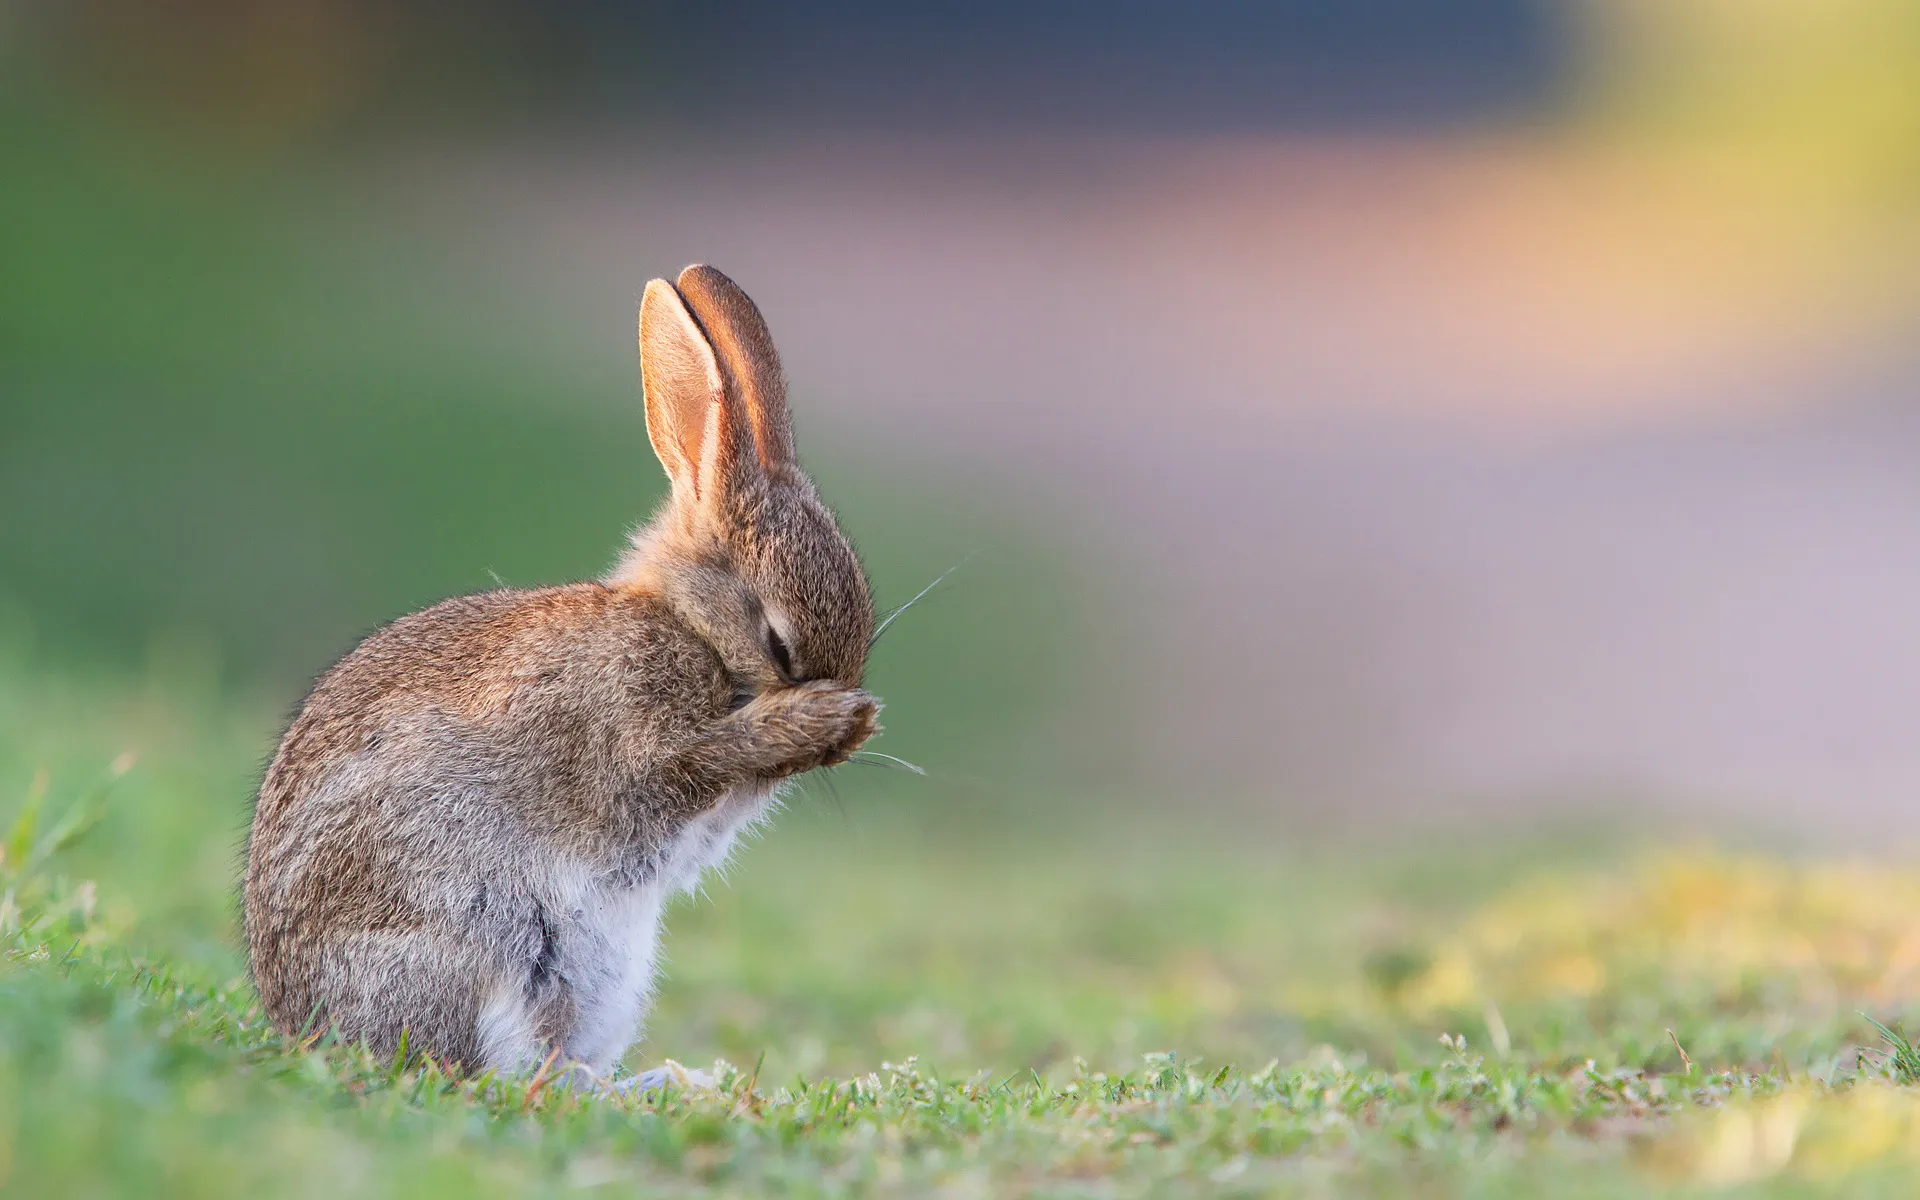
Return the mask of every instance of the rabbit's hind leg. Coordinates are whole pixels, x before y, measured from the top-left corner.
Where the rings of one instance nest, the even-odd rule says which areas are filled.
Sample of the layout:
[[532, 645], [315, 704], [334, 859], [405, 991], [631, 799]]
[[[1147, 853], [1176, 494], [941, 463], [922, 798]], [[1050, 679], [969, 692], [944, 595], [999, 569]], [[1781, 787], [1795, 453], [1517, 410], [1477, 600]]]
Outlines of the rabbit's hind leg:
[[522, 980], [501, 980], [487, 987], [481, 997], [476, 1020], [476, 1038], [479, 1065], [508, 1074], [524, 1073], [542, 1065], [550, 1053], [548, 1044], [537, 1034], [538, 1024]]
[[541, 1069], [570, 1069], [578, 1053], [569, 1044], [579, 1019], [576, 988], [565, 965], [566, 933], [562, 917], [537, 898], [507, 908], [506, 920], [515, 927], [492, 944], [504, 951], [503, 960], [494, 964], [481, 988], [476, 1018], [476, 1035], [480, 1062], [487, 1068], [514, 1073]]
[[344, 1042], [363, 1042], [377, 1057], [393, 1057], [404, 1046], [409, 1056], [423, 1054], [450, 1065], [476, 1066], [484, 1063], [478, 1033], [480, 973], [469, 950], [460, 940], [436, 929], [361, 931], [335, 937], [322, 953], [318, 984], [327, 1021]]

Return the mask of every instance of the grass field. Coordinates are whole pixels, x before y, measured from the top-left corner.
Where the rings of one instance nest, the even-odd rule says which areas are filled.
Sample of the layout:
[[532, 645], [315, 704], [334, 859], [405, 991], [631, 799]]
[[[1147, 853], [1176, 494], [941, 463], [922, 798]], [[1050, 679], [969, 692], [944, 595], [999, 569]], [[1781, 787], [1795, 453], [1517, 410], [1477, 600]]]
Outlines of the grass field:
[[670, 923], [668, 977], [635, 1066], [668, 1058], [713, 1069], [719, 1087], [616, 1099], [579, 1095], [534, 1079], [455, 1080], [327, 1043], [298, 1047], [263, 1028], [234, 945], [230, 890], [249, 777], [273, 730], [271, 710], [179, 680], [85, 682], [13, 663], [0, 677], [0, 777], [11, 813], [0, 902], [0, 1189], [21, 1196], [132, 1194], [501, 1195], [598, 1188], [663, 1194], [1120, 1195], [1160, 1194], [1641, 1195], [1743, 1185], [1757, 1194], [1910, 1194], [1920, 1148], [1920, 1060], [1858, 1014], [1896, 1023], [1920, 984], [1920, 875], [1883, 866], [1639, 847], [1584, 835], [1527, 842], [1278, 848], [1190, 832], [1120, 838], [1062, 826], [1047, 832], [889, 811], [886, 787], [850, 791], [840, 807], [810, 795]]

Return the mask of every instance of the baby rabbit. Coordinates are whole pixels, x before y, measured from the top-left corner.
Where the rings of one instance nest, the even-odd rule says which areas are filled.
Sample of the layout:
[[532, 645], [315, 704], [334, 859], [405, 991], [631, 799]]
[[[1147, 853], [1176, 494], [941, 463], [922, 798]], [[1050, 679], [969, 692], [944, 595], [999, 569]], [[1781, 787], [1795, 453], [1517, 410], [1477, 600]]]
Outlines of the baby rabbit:
[[598, 582], [462, 596], [400, 619], [369, 637], [315, 683], [262, 781], [248, 843], [243, 905], [252, 974], [268, 1015], [283, 1032], [331, 1030], [389, 1056], [403, 1044], [456, 1069], [526, 1070], [551, 1060], [602, 1076], [634, 1041], [650, 995], [662, 905], [727, 856], [737, 834], [767, 816], [783, 779], [845, 761], [875, 732], [878, 703], [859, 687], [875, 620], [869, 585], [857, 556], [794, 458], [784, 379], [767, 327], [751, 299], [718, 270], [700, 264], [646, 287], [638, 321], [647, 433], [672, 485], [670, 497], [610, 574]]

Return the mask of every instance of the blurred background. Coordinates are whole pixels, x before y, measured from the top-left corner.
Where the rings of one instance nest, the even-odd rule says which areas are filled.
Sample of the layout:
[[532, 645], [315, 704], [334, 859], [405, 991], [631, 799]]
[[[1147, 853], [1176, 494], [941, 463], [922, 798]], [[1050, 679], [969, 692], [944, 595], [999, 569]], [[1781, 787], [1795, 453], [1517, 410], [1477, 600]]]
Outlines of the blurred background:
[[[926, 766], [929, 777], [841, 771], [850, 823], [1028, 820], [1086, 829], [1168, 814], [1187, 825], [1374, 834], [1543, 816], [1798, 830], [1851, 842], [1912, 805], [1920, 772], [1920, 9], [1904, 0], [1366, 0], [1354, 3], [731, 3], [12, 0], [0, 16], [0, 661], [14, 678], [150, 679], [161, 694], [238, 696], [259, 758], [308, 680], [372, 626], [452, 592], [594, 576], [664, 491], [645, 439], [632, 341], [645, 280], [711, 260], [759, 300], [787, 357], [802, 454], [856, 537], [887, 605], [964, 564], [887, 636], [872, 672], [889, 705], [885, 749]], [[240, 823], [253, 781], [236, 771], [216, 809]]]

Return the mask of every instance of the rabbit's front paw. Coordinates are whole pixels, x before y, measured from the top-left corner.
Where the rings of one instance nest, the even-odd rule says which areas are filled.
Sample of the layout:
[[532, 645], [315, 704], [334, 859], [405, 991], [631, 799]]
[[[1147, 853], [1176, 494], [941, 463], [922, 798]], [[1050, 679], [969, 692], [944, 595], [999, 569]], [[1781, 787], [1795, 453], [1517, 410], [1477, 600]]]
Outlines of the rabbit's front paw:
[[778, 693], [782, 716], [798, 744], [799, 753], [779, 766], [778, 775], [792, 775], [821, 766], [832, 766], [847, 761], [877, 730], [878, 701], [862, 690], [845, 688], [827, 681], [815, 681]]
[[842, 694], [854, 698], [850, 718], [839, 735], [831, 740], [831, 749], [822, 757], [821, 766], [833, 766], [845, 762], [865, 744], [879, 728], [877, 719], [880, 706], [874, 698], [863, 691], [856, 690]]

